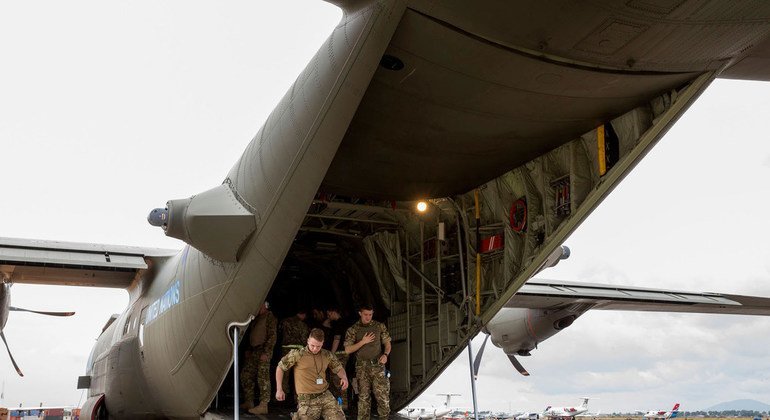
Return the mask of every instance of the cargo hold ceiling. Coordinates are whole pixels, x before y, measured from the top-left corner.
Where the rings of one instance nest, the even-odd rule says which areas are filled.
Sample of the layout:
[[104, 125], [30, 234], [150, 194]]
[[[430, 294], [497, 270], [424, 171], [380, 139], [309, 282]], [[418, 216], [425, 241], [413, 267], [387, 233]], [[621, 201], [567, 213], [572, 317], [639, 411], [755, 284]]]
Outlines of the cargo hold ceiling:
[[641, 104], [659, 92], [680, 86], [695, 77], [697, 73], [668, 73], [615, 71], [571, 65], [540, 59], [485, 40], [408, 8], [385, 54], [397, 60], [378, 67], [321, 187], [322, 192], [372, 198], [405, 199], [446, 196], [467, 191], [589, 131], [601, 123]]

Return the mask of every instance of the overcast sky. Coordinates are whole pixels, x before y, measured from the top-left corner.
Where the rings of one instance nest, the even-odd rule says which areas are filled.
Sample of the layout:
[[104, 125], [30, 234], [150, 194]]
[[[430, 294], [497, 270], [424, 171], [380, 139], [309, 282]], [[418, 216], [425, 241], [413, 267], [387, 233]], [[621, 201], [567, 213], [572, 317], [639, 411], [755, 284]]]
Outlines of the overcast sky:
[[[321, 1], [213, 2], [8, 1], [0, 3], [0, 198], [0, 236], [174, 248], [182, 246], [145, 221], [148, 210], [218, 185], [291, 83], [339, 20], [339, 11]], [[770, 296], [770, 225], [767, 220], [770, 209], [770, 84], [716, 81], [649, 155], [568, 240], [573, 257], [541, 275], [550, 278], [699, 291], [713, 291]], [[683, 409], [699, 409], [730, 399], [753, 398], [770, 404], [770, 319], [732, 316], [590, 312], [521, 361], [533, 375], [527, 379], [516, 374], [500, 351], [489, 347], [478, 383], [481, 409], [541, 410], [547, 405], [575, 405], [581, 395], [600, 397], [589, 406], [602, 411], [667, 408], [680, 401]], [[78, 404], [82, 394], [74, 388], [94, 341], [110, 314], [121, 312], [127, 303], [125, 291], [15, 285], [12, 294], [14, 306], [45, 310], [77, 310], [77, 316], [66, 320], [13, 312], [4, 332], [25, 377], [17, 378], [6, 356], [0, 354], [0, 374], [5, 379], [5, 405]], [[463, 393], [456, 405], [470, 406], [467, 358], [465, 352], [416, 403], [439, 403], [438, 391]]]

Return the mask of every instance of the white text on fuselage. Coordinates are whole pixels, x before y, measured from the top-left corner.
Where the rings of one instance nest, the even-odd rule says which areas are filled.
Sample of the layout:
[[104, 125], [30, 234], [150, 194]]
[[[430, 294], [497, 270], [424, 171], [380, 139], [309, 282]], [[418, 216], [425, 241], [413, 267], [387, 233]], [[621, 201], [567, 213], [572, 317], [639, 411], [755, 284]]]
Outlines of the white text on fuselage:
[[176, 280], [171, 286], [163, 295], [149, 306], [147, 315], [146, 324], [150, 323], [180, 301], [180, 281]]

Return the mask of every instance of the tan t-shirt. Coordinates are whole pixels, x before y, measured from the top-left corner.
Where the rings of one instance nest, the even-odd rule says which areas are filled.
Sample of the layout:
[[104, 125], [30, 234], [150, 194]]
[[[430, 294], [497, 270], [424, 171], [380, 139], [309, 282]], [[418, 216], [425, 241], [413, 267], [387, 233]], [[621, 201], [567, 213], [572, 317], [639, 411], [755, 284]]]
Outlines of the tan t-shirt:
[[[336, 375], [342, 368], [341, 364], [331, 352], [322, 348], [318, 354], [313, 354], [306, 348], [292, 350], [280, 360], [278, 367], [285, 372], [292, 368], [295, 368], [294, 377], [296, 390], [298, 394], [315, 394], [323, 392], [328, 389], [328, 383], [326, 380], [326, 370], [329, 369]], [[321, 379], [320, 384], [317, 379]]]

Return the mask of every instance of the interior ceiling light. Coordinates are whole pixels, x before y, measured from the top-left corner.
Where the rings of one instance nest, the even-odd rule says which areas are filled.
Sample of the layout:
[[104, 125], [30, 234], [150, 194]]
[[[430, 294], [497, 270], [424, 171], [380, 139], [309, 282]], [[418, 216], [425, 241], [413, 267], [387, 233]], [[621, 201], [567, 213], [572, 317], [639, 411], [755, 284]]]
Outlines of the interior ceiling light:
[[417, 207], [418, 212], [422, 213], [426, 211], [427, 209], [427, 202], [423, 201], [419, 201], [417, 204], [416, 209]]

